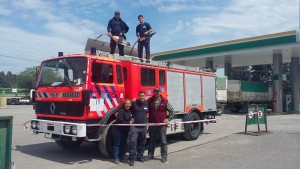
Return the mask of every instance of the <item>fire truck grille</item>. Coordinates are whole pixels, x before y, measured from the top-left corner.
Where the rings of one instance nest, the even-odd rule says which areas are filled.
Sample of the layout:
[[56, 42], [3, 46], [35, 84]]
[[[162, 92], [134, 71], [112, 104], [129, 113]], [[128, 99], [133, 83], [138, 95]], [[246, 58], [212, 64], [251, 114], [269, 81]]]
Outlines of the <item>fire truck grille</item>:
[[38, 102], [37, 100], [35, 107], [35, 112], [39, 114], [59, 115], [62, 116], [74, 116], [78, 117], [83, 116], [84, 110], [84, 105], [80, 102]]

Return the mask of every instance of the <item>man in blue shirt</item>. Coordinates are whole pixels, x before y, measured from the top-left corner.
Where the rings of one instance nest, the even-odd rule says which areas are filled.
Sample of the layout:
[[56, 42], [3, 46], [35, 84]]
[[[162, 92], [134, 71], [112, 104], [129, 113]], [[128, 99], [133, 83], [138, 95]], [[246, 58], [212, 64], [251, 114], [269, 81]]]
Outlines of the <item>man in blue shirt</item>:
[[[144, 162], [144, 158], [143, 156], [144, 152], [144, 148], [146, 143], [147, 126], [131, 126], [129, 130], [128, 136], [128, 140], [129, 160], [129, 165], [133, 167], [135, 158], [140, 162]], [[138, 94], [138, 99], [135, 101], [133, 101], [130, 110], [131, 111], [134, 124], [146, 124], [147, 122], [147, 114], [149, 110], [148, 102], [145, 99], [145, 92], [143, 91], [139, 91]]]
[[142, 63], [143, 61], [143, 49], [145, 46], [146, 54], [146, 62], [149, 63], [150, 63], [150, 36], [149, 36], [152, 31], [152, 28], [149, 23], [145, 22], [144, 23], [144, 19], [142, 15], [140, 15], [138, 16], [139, 24], [136, 28], [136, 35], [138, 39], [138, 56], [140, 59]]
[[[127, 33], [129, 29], [129, 28], [125, 22], [120, 18], [120, 13], [119, 11], [115, 11], [114, 16], [113, 18], [109, 20], [107, 28], [108, 34], [109, 37], [116, 36], [120, 36], [120, 38], [122, 38], [126, 39], [125, 33]], [[110, 54], [114, 54], [115, 52], [116, 44], [117, 44], [111, 37], [110, 43], [110, 47], [111, 49]], [[124, 56], [124, 46], [120, 44], [118, 44], [119, 54], [120, 56]]]

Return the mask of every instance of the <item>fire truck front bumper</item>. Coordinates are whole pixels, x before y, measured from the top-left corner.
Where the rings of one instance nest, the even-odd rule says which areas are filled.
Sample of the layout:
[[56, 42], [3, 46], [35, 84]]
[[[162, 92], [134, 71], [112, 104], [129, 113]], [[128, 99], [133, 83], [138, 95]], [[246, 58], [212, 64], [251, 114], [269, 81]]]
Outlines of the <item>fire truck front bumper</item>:
[[84, 123], [75, 123], [65, 122], [61, 122], [46, 120], [36, 119], [32, 119], [31, 122], [30, 128], [32, 129], [34, 134], [42, 133], [59, 135], [62, 136], [82, 137], [85, 137], [86, 135], [86, 124]]

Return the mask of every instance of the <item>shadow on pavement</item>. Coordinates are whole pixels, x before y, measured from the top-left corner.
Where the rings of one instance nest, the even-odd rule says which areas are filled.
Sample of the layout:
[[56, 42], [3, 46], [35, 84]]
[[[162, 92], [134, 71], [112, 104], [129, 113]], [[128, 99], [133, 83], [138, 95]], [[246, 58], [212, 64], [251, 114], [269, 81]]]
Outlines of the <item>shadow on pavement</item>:
[[269, 131], [261, 131], [260, 133], [256, 131], [247, 131], [246, 133], [244, 132], [238, 132], [233, 134], [245, 135], [256, 136], [260, 136], [264, 135], [273, 134], [273, 132]]
[[[47, 160], [59, 163], [68, 164], [82, 164], [90, 162], [93, 160], [108, 161], [112, 162], [112, 159], [104, 158], [106, 157], [102, 156], [98, 148], [97, 144], [93, 143], [83, 143], [79, 148], [67, 150], [66, 149], [62, 149], [54, 142], [49, 142], [45, 143], [35, 144], [21, 146], [16, 144], [16, 148], [12, 151], [17, 151], [28, 155]], [[171, 135], [167, 137], [168, 143], [170, 145], [181, 141], [185, 141], [185, 139], [179, 134], [174, 134], [176, 135]], [[146, 144], [145, 149], [145, 154], [143, 155], [146, 155], [148, 147]], [[204, 132], [202, 135], [206, 135], [211, 134], [211, 133]], [[157, 143], [156, 147], [160, 147], [159, 141], [157, 141]], [[155, 160], [160, 160], [160, 157], [155, 157]]]
[[15, 150], [14, 148], [13, 151], [18, 151], [23, 153], [29, 155], [48, 160], [60, 163], [67, 164], [73, 164], [75, 163], [80, 164], [87, 163], [93, 160], [110, 161], [112, 159], [108, 159], [102, 156], [98, 149], [97, 144], [89, 143], [84, 143], [78, 148], [70, 150], [61, 149], [61, 148], [57, 146], [55, 142], [50, 142], [48, 143], [44, 143], [36, 144], [21, 146], [17, 145]]

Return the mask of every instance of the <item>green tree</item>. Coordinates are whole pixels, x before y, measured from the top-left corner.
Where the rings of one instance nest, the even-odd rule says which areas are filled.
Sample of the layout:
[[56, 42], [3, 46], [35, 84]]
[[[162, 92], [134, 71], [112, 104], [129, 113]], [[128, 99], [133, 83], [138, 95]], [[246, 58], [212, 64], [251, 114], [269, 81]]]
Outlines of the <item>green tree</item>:
[[1, 70], [0, 75], [0, 88], [11, 88], [15, 87], [16, 75], [17, 74], [14, 74], [10, 71], [8, 71], [6, 75], [3, 70], [2, 72]]
[[241, 67], [236, 67], [232, 68], [232, 72], [231, 77], [232, 75], [232, 80], [236, 80], [234, 79], [238, 80], [249, 81], [251, 78], [251, 67], [249, 66], [245, 66]]
[[36, 75], [36, 68], [34, 67], [29, 67], [31, 68], [27, 68], [18, 75], [17, 74], [16, 83], [16, 87], [19, 88], [33, 88], [35, 83]]
[[0, 74], [0, 87], [2, 88], [7, 87], [7, 85], [5, 79], [5, 75], [4, 71], [1, 71]]
[[[232, 68], [232, 79], [242, 80], [249, 81], [259, 82], [263, 82], [267, 83], [272, 84], [273, 78], [272, 80], [273, 72], [273, 65], [256, 65], [252, 66], [249, 66]], [[291, 91], [291, 84], [289, 78], [287, 80], [282, 82], [283, 88], [283, 93], [285, 94], [289, 94]], [[287, 75], [287, 77], [289, 77], [291, 69], [291, 65], [290, 63], [286, 63], [282, 65], [282, 73]]]
[[13, 88], [17, 86], [15, 86], [16, 84], [16, 75], [14, 74], [10, 71], [8, 71], [5, 78], [6, 80], [6, 82], [10, 88]]
[[255, 66], [251, 66], [251, 77], [250, 81], [258, 82], [262, 82], [271, 83], [272, 81], [272, 70], [273, 70], [271, 65], [253, 65]]

